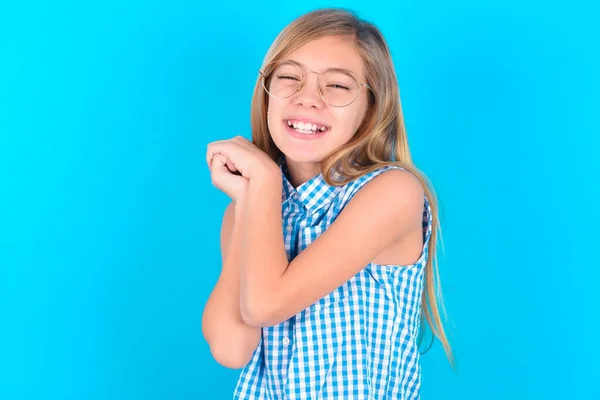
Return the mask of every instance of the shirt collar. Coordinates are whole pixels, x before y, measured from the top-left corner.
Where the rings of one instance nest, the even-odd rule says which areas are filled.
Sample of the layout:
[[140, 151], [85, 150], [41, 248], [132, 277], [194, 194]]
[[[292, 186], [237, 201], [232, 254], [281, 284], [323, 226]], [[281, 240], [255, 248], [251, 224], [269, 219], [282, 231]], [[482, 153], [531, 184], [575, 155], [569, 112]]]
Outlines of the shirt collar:
[[302, 203], [306, 209], [314, 212], [332, 201], [341, 191], [343, 187], [328, 185], [321, 173], [295, 188], [293, 186], [289, 180], [289, 171], [285, 160], [285, 156], [282, 156], [279, 161], [279, 165], [282, 173], [283, 185], [282, 199], [284, 203], [286, 200], [293, 201], [298, 201]]

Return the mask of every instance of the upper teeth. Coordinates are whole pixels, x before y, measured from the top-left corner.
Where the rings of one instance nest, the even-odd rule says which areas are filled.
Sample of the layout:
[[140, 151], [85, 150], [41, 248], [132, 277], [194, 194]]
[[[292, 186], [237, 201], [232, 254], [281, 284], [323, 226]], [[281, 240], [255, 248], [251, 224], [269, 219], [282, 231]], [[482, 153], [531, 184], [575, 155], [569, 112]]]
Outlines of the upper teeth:
[[312, 123], [292, 120], [288, 120], [287, 122], [288, 126], [292, 127], [296, 129], [305, 130], [309, 130], [316, 131], [317, 129], [320, 131], [324, 131], [328, 128], [325, 126], [323, 126]]

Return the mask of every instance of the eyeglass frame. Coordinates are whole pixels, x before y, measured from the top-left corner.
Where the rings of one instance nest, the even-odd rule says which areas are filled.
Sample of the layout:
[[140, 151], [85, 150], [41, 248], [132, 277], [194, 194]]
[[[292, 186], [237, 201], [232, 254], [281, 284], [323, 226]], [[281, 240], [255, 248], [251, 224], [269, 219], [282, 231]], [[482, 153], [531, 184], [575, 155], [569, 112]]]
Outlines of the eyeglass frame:
[[[317, 74], [317, 87], [321, 100], [332, 107], [346, 107], [357, 101], [363, 86], [367, 87], [369, 90], [374, 91], [367, 82], [360, 82], [351, 71], [339, 68], [330, 68], [321, 73], [305, 69], [304, 67], [297, 62], [290, 60], [282, 60], [280, 61], [273, 61], [267, 64], [264, 69], [272, 64], [285, 62], [290, 63], [298, 67], [302, 72], [302, 79], [296, 90], [288, 96], [284, 97], [273, 96], [265, 86], [267, 77], [263, 70], [259, 69], [259, 73], [261, 76], [261, 85], [268, 95], [278, 99], [284, 99], [289, 98], [298, 93], [303, 89], [307, 81], [306, 76], [307, 78], [308, 73], [313, 73]], [[359, 89], [355, 98], [350, 103], [339, 106], [331, 104], [324, 99], [320, 84], [320, 80], [321, 76], [331, 71], [342, 71], [353, 77], [359, 85]]]

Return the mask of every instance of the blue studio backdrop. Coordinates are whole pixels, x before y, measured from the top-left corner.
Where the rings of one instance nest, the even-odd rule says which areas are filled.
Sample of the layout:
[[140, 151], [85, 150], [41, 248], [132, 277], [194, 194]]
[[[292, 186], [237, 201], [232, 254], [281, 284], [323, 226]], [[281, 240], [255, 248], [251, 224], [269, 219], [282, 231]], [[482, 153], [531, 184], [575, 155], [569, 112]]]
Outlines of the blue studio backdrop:
[[403, 1], [289, 2], [127, 1], [108, 0], [92, 2], [4, 1], [0, 5], [0, 400], [50, 399], [230, 399], [240, 371], [227, 369], [214, 362], [201, 333], [201, 312], [220, 271], [219, 228], [228, 198], [212, 186], [204, 159], [207, 142], [239, 135], [250, 137], [249, 104], [263, 56], [279, 31], [300, 14], [324, 6], [347, 6], [378, 25], [389, 42], [397, 70], [410, 144], [416, 164], [433, 182], [440, 200], [443, 245], [439, 261], [452, 344], [457, 356], [456, 372], [448, 364], [438, 341], [423, 358], [422, 399], [599, 399], [597, 359], [599, 259], [597, 250], [599, 146], [597, 117], [600, 67], [596, 8], [592, 1]]

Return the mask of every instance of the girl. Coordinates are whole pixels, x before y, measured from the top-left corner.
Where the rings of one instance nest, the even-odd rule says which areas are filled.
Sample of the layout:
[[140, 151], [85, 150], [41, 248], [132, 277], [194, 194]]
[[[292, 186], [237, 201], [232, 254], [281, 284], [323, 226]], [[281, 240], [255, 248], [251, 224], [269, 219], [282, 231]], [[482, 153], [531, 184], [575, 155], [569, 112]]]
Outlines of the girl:
[[251, 109], [252, 142], [240, 137], [208, 144], [207, 157], [213, 184], [233, 199], [224, 214], [221, 236], [223, 270], [203, 313], [203, 333], [217, 362], [231, 368], [243, 368], [233, 398], [249, 399], [418, 399], [420, 386], [418, 335], [423, 314], [451, 358], [451, 352], [440, 318], [436, 277], [433, 265], [438, 219], [434, 193], [423, 176], [412, 163], [401, 111], [398, 87], [389, 49], [377, 27], [342, 9], [321, 9], [298, 18], [280, 33], [268, 52], [255, 87]]

